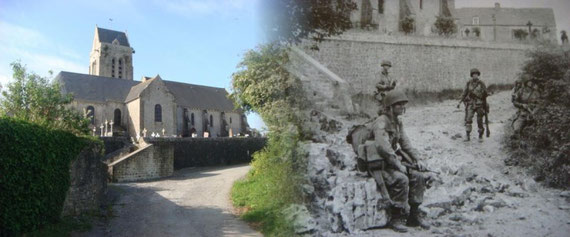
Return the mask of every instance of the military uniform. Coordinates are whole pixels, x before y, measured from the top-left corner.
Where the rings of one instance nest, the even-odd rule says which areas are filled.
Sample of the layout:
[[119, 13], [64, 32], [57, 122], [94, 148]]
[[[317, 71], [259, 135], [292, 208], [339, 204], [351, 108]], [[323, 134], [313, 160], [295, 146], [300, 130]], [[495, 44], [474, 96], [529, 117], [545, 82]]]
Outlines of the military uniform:
[[[473, 116], [477, 113], [477, 123], [479, 135], [481, 139], [484, 131], [483, 118], [488, 109], [485, 105], [485, 101], [488, 94], [486, 86], [482, 80], [478, 79], [470, 79], [467, 83], [462, 96], [462, 101], [464, 101], [466, 107], [465, 124], [467, 135], [467, 139], [469, 139], [469, 135], [472, 130]], [[478, 70], [473, 69], [471, 75], [475, 73], [480, 74]]]
[[[409, 170], [408, 174], [402, 173], [397, 166], [397, 162], [402, 162], [402, 158], [395, 153], [398, 148], [410, 155], [416, 161], [419, 156], [417, 151], [413, 149], [410, 142], [403, 129], [403, 123], [396, 118], [393, 118], [389, 115], [383, 114], [374, 121], [372, 125], [372, 130], [376, 147], [379, 155], [376, 159], [380, 159], [384, 158], [386, 162], [382, 174], [389, 191], [390, 196], [396, 207], [401, 208], [406, 214], [409, 210], [411, 205], [419, 206], [423, 201], [423, 195], [425, 191], [425, 183], [423, 174], [414, 170]], [[374, 160], [369, 157], [369, 162]]]
[[[381, 71], [375, 75], [375, 79], [377, 82], [375, 86], [376, 90], [375, 99], [379, 102], [381, 109], [384, 105], [383, 104], [383, 99], [388, 91], [390, 91], [394, 89], [396, 84], [395, 80], [392, 79], [392, 78], [387, 71]], [[385, 60], [381, 62], [381, 66], [390, 66], [391, 68], [391, 62]]]
[[512, 98], [512, 103], [518, 110], [512, 123], [513, 129], [516, 132], [521, 132], [522, 134], [522, 129], [532, 121], [532, 112], [534, 108], [538, 102], [540, 94], [536, 89], [531, 87], [527, 85], [528, 81], [528, 77], [524, 76], [525, 78], [520, 82], [520, 86], [513, 89]]

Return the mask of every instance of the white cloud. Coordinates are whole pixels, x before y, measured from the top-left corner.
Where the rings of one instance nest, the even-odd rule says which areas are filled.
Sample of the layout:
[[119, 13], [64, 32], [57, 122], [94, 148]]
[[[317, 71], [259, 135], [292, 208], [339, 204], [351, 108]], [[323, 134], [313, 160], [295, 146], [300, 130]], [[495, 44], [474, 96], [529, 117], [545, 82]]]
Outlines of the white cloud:
[[10, 80], [12, 72], [11, 73], [10, 63], [19, 60], [31, 71], [47, 77], [49, 69], [56, 73], [63, 70], [67, 71], [82, 72], [84, 73], [88, 71], [88, 66], [77, 62], [82, 58], [71, 49], [61, 44], [55, 43], [40, 32], [35, 30], [5, 22], [0, 21], [0, 82], [4, 88]]

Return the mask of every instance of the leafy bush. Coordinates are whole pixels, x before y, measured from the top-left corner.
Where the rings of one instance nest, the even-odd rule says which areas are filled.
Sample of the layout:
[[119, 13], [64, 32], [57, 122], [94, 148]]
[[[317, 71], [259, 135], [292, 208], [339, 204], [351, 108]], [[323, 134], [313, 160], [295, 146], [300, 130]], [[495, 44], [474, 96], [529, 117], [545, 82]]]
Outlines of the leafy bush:
[[407, 34], [413, 33], [414, 31], [414, 29], [415, 19], [410, 16], [407, 16], [400, 20], [401, 27], [403, 32]]
[[523, 72], [531, 75], [531, 79], [538, 83], [541, 99], [533, 113], [534, 122], [523, 129], [523, 135], [519, 137], [515, 135], [509, 137], [508, 141], [513, 154], [508, 161], [529, 167], [539, 180], [543, 180], [551, 186], [558, 187], [570, 188], [570, 56], [570, 52], [552, 48], [544, 48], [529, 53], [530, 59], [523, 67]]
[[528, 32], [524, 30], [520, 29], [517, 29], [513, 31], [513, 33], [515, 37], [516, 38], [521, 41], [526, 39], [527, 35], [528, 37]]
[[59, 220], [65, 198], [70, 185], [70, 163], [87, 143], [87, 139], [78, 137], [68, 132], [50, 129], [24, 121], [0, 116], [0, 169], [0, 235], [13, 235], [34, 230], [49, 223], [53, 223]]
[[18, 62], [13, 62], [11, 66], [13, 70], [13, 77], [14, 81], [7, 85], [7, 90], [2, 92], [3, 98], [0, 98], [0, 115], [4, 114], [13, 117], [38, 124], [46, 127], [65, 130], [77, 134], [88, 134], [89, 130], [88, 127], [89, 121], [80, 114], [73, 110], [65, 107], [72, 102], [72, 96], [61, 94], [59, 83], [50, 83], [48, 79], [40, 76], [34, 73], [29, 73], [25, 67]]
[[254, 111], [259, 112], [269, 131], [267, 147], [253, 155], [252, 168], [245, 180], [236, 182], [232, 191], [232, 200], [236, 206], [246, 207], [248, 211], [242, 216], [245, 220], [261, 223], [263, 233], [269, 236], [291, 236], [293, 230], [291, 224], [286, 221], [282, 211], [291, 204], [301, 202], [300, 186], [305, 162], [304, 156], [298, 151], [301, 132], [298, 112], [305, 102], [299, 80], [288, 73], [284, 66], [288, 63], [288, 50], [276, 44], [269, 44], [247, 52], [239, 66], [240, 70], [233, 75], [232, 85], [234, 90], [230, 96], [240, 107], [247, 111]]
[[[450, 17], [442, 16], [437, 16], [436, 22], [434, 24], [436, 31], [439, 35], [449, 36], [455, 34], [457, 31], [457, 26], [453, 17], [449, 16]], [[467, 36], [468, 35], [468, 31], [466, 31]]]

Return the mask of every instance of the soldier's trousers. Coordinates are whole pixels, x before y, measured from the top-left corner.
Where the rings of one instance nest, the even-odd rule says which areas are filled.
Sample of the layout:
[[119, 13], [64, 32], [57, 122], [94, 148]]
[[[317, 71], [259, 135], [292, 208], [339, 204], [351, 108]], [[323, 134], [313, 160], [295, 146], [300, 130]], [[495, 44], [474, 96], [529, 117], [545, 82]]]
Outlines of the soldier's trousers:
[[522, 134], [524, 127], [525, 127], [533, 122], [532, 121], [528, 112], [524, 111], [518, 111], [512, 123], [513, 128], [513, 132]]
[[369, 165], [372, 172], [381, 172], [387, 189], [391, 199], [396, 207], [402, 209], [405, 213], [409, 213], [410, 208], [410, 204], [414, 205], [418, 205], [422, 203], [425, 190], [426, 190], [425, 183], [425, 179], [422, 173], [414, 170], [410, 170], [409, 174], [406, 175], [398, 170], [387, 168], [383, 170], [377, 169], [381, 166], [376, 166], [376, 162], [371, 162]]
[[481, 133], [484, 131], [483, 118], [485, 114], [485, 110], [483, 106], [484, 105], [467, 104], [465, 120], [466, 131], [471, 133], [472, 129], [473, 117], [476, 112], [477, 116], [477, 120], [478, 132]]

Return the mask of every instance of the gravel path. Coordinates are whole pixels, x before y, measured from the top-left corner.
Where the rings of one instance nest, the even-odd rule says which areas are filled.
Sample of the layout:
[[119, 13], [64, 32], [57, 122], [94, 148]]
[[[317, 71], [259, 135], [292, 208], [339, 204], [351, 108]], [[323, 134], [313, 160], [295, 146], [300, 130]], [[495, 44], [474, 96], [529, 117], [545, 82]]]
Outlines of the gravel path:
[[505, 166], [504, 159], [509, 155], [502, 147], [505, 126], [509, 118], [515, 111], [510, 101], [510, 92], [502, 92], [489, 97], [491, 111], [489, 116], [491, 137], [478, 142], [475, 123], [471, 142], [463, 142], [464, 133], [463, 120], [463, 107], [459, 110], [455, 108], [457, 101], [446, 101], [425, 106], [411, 107], [403, 117], [406, 131], [413, 144], [422, 154], [428, 167], [441, 172], [442, 183], [437, 183], [425, 193], [423, 209], [427, 214], [427, 220], [434, 226], [428, 231], [410, 227], [410, 232], [405, 234], [396, 233], [389, 229], [378, 229], [359, 233], [336, 235], [340, 236], [483, 236], [488, 237], [533, 236], [542, 236], [565, 237], [570, 236], [570, 193], [555, 189], [548, 188], [536, 182], [522, 168]]
[[158, 181], [109, 185], [109, 192], [116, 197], [113, 206], [114, 217], [108, 223], [96, 225], [90, 232], [74, 234], [74, 236], [204, 236], [210, 237], [219, 236], [262, 236], [261, 234], [253, 230], [245, 223], [234, 216], [231, 212], [230, 192], [233, 182], [242, 177], [247, 173], [250, 167], [246, 165], [210, 168], [190, 168], [176, 171], [172, 177]]

